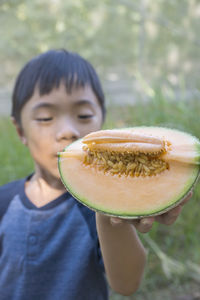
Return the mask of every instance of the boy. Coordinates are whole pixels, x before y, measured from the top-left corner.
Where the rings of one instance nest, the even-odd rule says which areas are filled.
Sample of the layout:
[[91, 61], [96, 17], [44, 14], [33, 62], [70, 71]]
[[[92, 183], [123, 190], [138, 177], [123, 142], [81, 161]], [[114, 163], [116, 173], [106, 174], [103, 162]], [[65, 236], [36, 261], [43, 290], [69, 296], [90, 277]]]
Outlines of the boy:
[[[70, 143], [92, 131], [100, 130], [105, 114], [104, 95], [97, 74], [91, 65], [77, 54], [68, 52], [64, 50], [52, 50], [33, 58], [21, 71], [16, 81], [13, 96], [12, 119], [22, 143], [28, 147], [33, 158], [35, 166], [34, 173], [23, 179], [8, 184], [0, 188], [0, 238], [1, 244], [0, 267], [0, 288], [1, 300], [15, 299], [24, 300], [53, 300], [57, 299], [82, 300], [108, 300], [107, 286], [104, 274], [105, 272], [109, 283], [114, 290], [124, 295], [128, 295], [137, 290], [143, 274], [145, 263], [145, 251], [137, 235], [135, 228], [142, 232], [148, 232], [155, 218], [146, 218], [140, 221], [125, 221], [115, 218], [111, 218], [91, 211], [76, 201], [65, 189], [60, 180], [57, 165], [57, 153]], [[181, 205], [169, 213], [159, 217], [158, 221], [167, 224], [174, 222], [181, 210]]]

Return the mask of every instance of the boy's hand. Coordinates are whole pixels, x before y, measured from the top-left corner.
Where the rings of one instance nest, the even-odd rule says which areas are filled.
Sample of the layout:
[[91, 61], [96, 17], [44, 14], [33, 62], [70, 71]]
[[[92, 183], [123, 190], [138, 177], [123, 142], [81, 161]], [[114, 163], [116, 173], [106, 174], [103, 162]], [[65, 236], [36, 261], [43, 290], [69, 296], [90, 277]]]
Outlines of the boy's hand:
[[122, 224], [127, 222], [133, 224], [138, 231], [142, 233], [146, 233], [150, 231], [154, 222], [155, 221], [156, 221], [162, 224], [168, 225], [172, 225], [176, 220], [181, 212], [183, 205], [187, 203], [189, 201], [193, 194], [191, 190], [179, 205], [169, 211], [158, 216], [152, 217], [147, 217], [140, 219], [134, 220], [127, 220], [115, 217], [111, 217], [111, 222], [114, 226]]

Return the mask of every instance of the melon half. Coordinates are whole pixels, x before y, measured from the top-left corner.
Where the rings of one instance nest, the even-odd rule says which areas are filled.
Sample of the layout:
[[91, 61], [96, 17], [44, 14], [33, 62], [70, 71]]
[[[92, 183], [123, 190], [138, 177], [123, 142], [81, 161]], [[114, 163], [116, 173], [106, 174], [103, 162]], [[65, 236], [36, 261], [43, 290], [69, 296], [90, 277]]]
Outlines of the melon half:
[[93, 210], [112, 216], [118, 216], [124, 218], [140, 218], [146, 216], [152, 216], [161, 214], [178, 205], [194, 186], [197, 181], [200, 169], [200, 143], [197, 138], [187, 133], [172, 129], [157, 127], [133, 127], [133, 128], [102, 130], [94, 132], [71, 144], [58, 154], [58, 165], [61, 179], [67, 190], [79, 201]]

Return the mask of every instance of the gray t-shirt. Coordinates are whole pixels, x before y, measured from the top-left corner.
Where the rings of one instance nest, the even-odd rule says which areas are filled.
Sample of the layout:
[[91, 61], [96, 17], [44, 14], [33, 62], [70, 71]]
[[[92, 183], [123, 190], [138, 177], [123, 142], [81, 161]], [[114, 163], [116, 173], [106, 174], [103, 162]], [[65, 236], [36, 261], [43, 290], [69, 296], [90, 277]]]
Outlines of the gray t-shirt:
[[50, 203], [40, 208], [35, 207], [33, 203], [28, 199], [24, 191], [25, 178], [0, 187], [0, 300], [48, 300], [104, 300], [108, 299], [108, 290], [96, 231], [95, 214], [90, 210], [78, 202], [67, 192]]

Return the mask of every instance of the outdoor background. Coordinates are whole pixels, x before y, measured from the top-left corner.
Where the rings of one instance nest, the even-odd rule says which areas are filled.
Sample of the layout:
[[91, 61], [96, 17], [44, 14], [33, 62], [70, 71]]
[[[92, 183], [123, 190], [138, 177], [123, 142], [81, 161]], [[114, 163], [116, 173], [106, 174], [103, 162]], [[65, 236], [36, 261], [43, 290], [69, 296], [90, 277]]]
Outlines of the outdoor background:
[[[103, 0], [99, 1], [89, 0], [29, 0], [25, 1], [15, 0], [0, 0], [0, 158], [0, 185], [26, 175], [31, 172], [33, 166], [27, 151], [20, 143], [15, 134], [9, 119], [12, 89], [15, 78], [24, 63], [35, 55], [52, 48], [63, 48], [77, 52], [92, 62], [100, 77], [106, 94], [108, 115], [104, 127], [108, 128], [141, 125], [167, 126], [184, 130], [200, 138], [200, 71], [200, 0]], [[133, 297], [123, 297], [111, 292], [110, 300], [134, 299], [141, 300], [189, 300], [200, 299], [200, 230], [199, 219], [200, 187], [198, 183], [192, 200], [184, 208], [182, 214], [173, 226], [166, 226], [155, 224], [150, 233], [140, 236], [149, 252], [147, 268], [143, 283], [139, 291]]]

